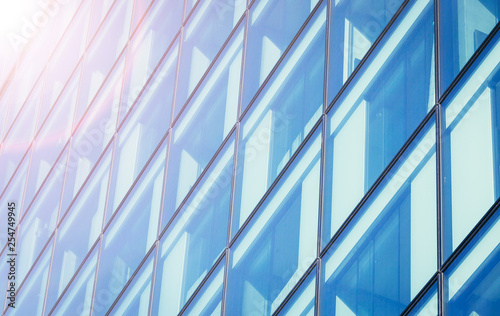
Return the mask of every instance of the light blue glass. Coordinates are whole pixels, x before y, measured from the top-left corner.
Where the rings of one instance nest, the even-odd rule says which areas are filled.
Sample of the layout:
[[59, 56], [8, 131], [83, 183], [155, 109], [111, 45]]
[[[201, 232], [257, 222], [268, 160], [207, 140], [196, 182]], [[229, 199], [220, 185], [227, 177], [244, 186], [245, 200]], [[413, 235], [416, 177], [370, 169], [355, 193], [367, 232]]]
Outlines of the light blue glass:
[[[438, 308], [438, 304], [437, 285], [434, 285], [421, 299], [413, 308], [407, 315], [410, 316], [439, 316]], [[453, 313], [448, 315], [454, 315]]]
[[270, 315], [274, 313], [310, 266], [317, 256], [317, 245], [319, 202], [321, 139], [321, 125], [320, 125], [285, 173], [280, 182], [271, 192], [232, 246], [231, 251], [226, 298], [226, 315], [245, 315], [253, 313], [260, 315]]
[[226, 245], [232, 180], [233, 162], [235, 141], [232, 137], [209, 168], [164, 234], [160, 242], [159, 259], [157, 263], [152, 311], [156, 315], [177, 314], [199, 285], [225, 248]]
[[[87, 50], [83, 66], [78, 106], [77, 118], [85, 111], [103, 82], [117, 60], [124, 55], [124, 49], [129, 37], [129, 29], [133, 5], [133, 1], [116, 1], [101, 27], [94, 37]], [[113, 69], [120, 69], [120, 66]], [[121, 71], [123, 75], [123, 67]]]
[[173, 127], [172, 144], [169, 156], [165, 202], [162, 220], [162, 227], [164, 227], [187, 194], [229, 133], [235, 125], [237, 119], [238, 103], [244, 29], [243, 22], [230, 39], [227, 45], [208, 74], [206, 79], [193, 96]]
[[[175, 9], [167, 6], [172, 6], [172, 2], [183, 3], [179, 1], [155, 1], [156, 6], [149, 11], [147, 18], [154, 14], [153, 21], [146, 20], [153, 25], [142, 25], [134, 36], [128, 48], [127, 66], [125, 70], [125, 75], [120, 112], [120, 121], [121, 121], [143, 88], [146, 82], [158, 66], [159, 68], [145, 89], [150, 93], [155, 89], [160, 90], [156, 94], [161, 96], [162, 100], [157, 100], [158, 104], [164, 104], [164, 108], [168, 108], [168, 112], [162, 116], [168, 128], [170, 122], [175, 82], [175, 73], [177, 69], [177, 56], [179, 52], [179, 41], [172, 42], [177, 30], [176, 28], [173, 33], [165, 24], [172, 23], [169, 18], [162, 15], [162, 13], [169, 12], [176, 15], [180, 22], [182, 14], [182, 5], [181, 8], [181, 13], [175, 11]], [[158, 65], [164, 54], [166, 54], [160, 65]], [[166, 4], [167, 8], [157, 6], [162, 6]]]
[[322, 315], [397, 315], [401, 313], [437, 270], [437, 254], [436, 137], [435, 122], [432, 118], [405, 151], [337, 239], [322, 260], [320, 309]]
[[[61, 298], [57, 301], [57, 305], [53, 306], [46, 305], [46, 310], [50, 315], [59, 316], [73, 315], [88, 316], [90, 315], [92, 306], [92, 299], [94, 295], [94, 289], [95, 275], [97, 263], [97, 256], [100, 244], [98, 242], [95, 247], [92, 249], [84, 263], [80, 267], [71, 283], [65, 288]], [[95, 293], [96, 304], [103, 297], [108, 297], [108, 292], [104, 291], [100, 291]]]
[[[29, 159], [24, 159], [21, 163], [15, 177], [12, 180], [9, 185], [3, 193], [0, 198], [0, 205], [5, 205], [7, 206], [9, 202], [14, 202], [16, 206], [15, 215], [16, 213], [16, 220], [19, 224], [19, 219], [21, 218], [23, 210], [23, 203], [24, 191], [28, 169]], [[3, 227], [0, 227], [0, 253], [6, 244], [8, 239], [8, 226], [3, 224]], [[0, 216], [6, 219], [4, 223], [7, 223], [8, 213], [9, 211], [7, 207], [2, 208], [4, 209], [0, 209]]]
[[444, 276], [445, 298], [444, 296], [445, 305], [448, 315], [465, 316], [473, 315], [490, 316], [498, 315], [500, 298], [500, 249], [499, 237], [500, 235], [500, 223], [498, 215], [500, 214], [497, 209], [495, 214], [474, 238], [470, 244], [460, 254], [449, 268], [445, 271]]
[[240, 19], [244, 11], [245, 7], [243, 1], [239, 0], [201, 0], [185, 25], [183, 35], [183, 40], [181, 48], [182, 52], [180, 59], [180, 71], [178, 79], [174, 115], [176, 117], [200, 80], [212, 62], [229, 35]]
[[315, 316], [315, 305], [316, 273], [316, 268], [314, 268], [309, 274], [300, 287], [293, 295], [283, 308], [277, 315], [286, 316]]
[[[41, 112], [46, 113], [51, 108], [62, 91], [69, 88], [64, 86], [68, 80], [80, 80], [79, 74], [75, 79], [68, 79], [75, 76], [72, 73], [80, 62], [86, 46], [85, 38], [87, 34], [89, 23], [92, 1], [88, 0], [82, 2], [82, 5], [73, 18], [72, 22], [68, 27], [47, 65], [46, 69], [45, 82], [49, 83], [46, 87], [47, 91], [44, 94], [42, 99]], [[45, 119], [45, 115], [41, 115], [41, 120]]]
[[323, 105], [324, 62], [326, 17], [326, 5], [322, 4], [319, 8], [273, 75], [249, 110], [245, 115], [241, 124], [238, 157], [232, 229], [232, 237], [236, 233], [293, 154], [321, 116]]
[[18, 234], [16, 249], [18, 255], [17, 278], [23, 280], [27, 272], [40, 254], [53, 232], [56, 226], [60, 209], [60, 203], [64, 178], [64, 169], [67, 153], [67, 147], [61, 157], [56, 163], [54, 168], [50, 171], [46, 179], [38, 179], [40, 182], [44, 180], [43, 185], [37, 192], [32, 202], [26, 202], [25, 211], [22, 218], [17, 217], [17, 223], [19, 223]]
[[328, 103], [330, 103], [343, 85], [363, 58], [382, 31], [401, 5], [403, 0], [336, 0], [331, 2], [329, 55], [328, 90]]
[[323, 225], [323, 247], [327, 243], [408, 139], [434, 104], [434, 51], [433, 0], [417, 0], [409, 3], [385, 37], [375, 49], [349, 86], [328, 114], [327, 129]]
[[[96, 285], [96, 293], [103, 292], [109, 293], [106, 297], [102, 297], [99, 302], [95, 301], [92, 315], [104, 315], [107, 311], [156, 240], [158, 232], [158, 225], [162, 198], [166, 152], [166, 147], [164, 142], [144, 171], [136, 184], [130, 189], [129, 193], [113, 216], [108, 226], [105, 228]], [[111, 210], [107, 210], [108, 217]]]
[[470, 1], [448, 0], [440, 0], [439, 20], [440, 42], [440, 63], [441, 93], [443, 93], [484, 40], [499, 21], [500, 17], [500, 3], [496, 0], [476, 0]]
[[[21, 284], [21, 279], [17, 279], [17, 273], [16, 276], [16, 287], [19, 291], [15, 298], [15, 308], [8, 308], [7, 312], [3, 315], [17, 315], [21, 316], [28, 315], [42, 315], [49, 271], [50, 261], [52, 249], [52, 240], [50, 244], [41, 255], [26, 281], [19, 287]], [[7, 297], [6, 304], [11, 302]], [[14, 257], [19, 264], [18, 257]]]
[[[175, 71], [177, 62], [178, 46], [173, 46], [150, 81], [138, 98], [133, 108], [126, 117], [125, 122], [119, 127], [117, 148], [115, 150], [112, 177], [108, 202], [109, 208], [114, 210], [122, 200], [125, 194], [169, 128], [175, 78]], [[122, 99], [120, 115], [125, 117], [126, 113], [122, 108], [127, 106]]]
[[152, 282], [152, 278], [155, 255], [155, 249], [153, 249], [130, 284], [128, 286], [112, 310], [108, 311], [110, 315], [128, 315], [132, 316], [141, 315], [148, 315]]
[[[35, 135], [35, 131], [37, 116], [40, 104], [40, 99], [42, 92], [42, 81], [39, 82], [30, 95], [12, 126], [5, 126], [6, 136], [1, 140], [0, 155], [0, 176], [2, 179], [0, 183], [3, 182], [7, 183], [15, 172], [16, 169], [27, 152]], [[3, 184], [0, 187], [0, 193], [5, 188]], [[6, 108], [3, 108], [5, 112], [7, 112]]]
[[[66, 177], [65, 190], [65, 194], [72, 196], [73, 190], [77, 191], [81, 190], [70, 206], [69, 210], [61, 209], [61, 219], [57, 230], [54, 254], [52, 260], [52, 271], [48, 287], [48, 292], [46, 302], [47, 306], [52, 306], [65, 288], [70, 280], [101, 233], [102, 229], [111, 160], [112, 145], [98, 163], [95, 170], [92, 171], [91, 176], [83, 185], [81, 189], [79, 183], [86, 179], [77, 179], [70, 183]], [[77, 165], [70, 161], [68, 167], [68, 171], [77, 168], [83, 168], [84, 161]], [[80, 174], [78, 171], [70, 173]], [[87, 173], [83, 172], [86, 178]]]
[[258, 0], [253, 3], [250, 10], [248, 34], [246, 50], [243, 96], [242, 106], [244, 110], [269, 74], [313, 9], [318, 1], [314, 0]]
[[192, 316], [212, 316], [221, 315], [222, 305], [222, 297], [224, 276], [225, 258], [224, 257], [209, 277], [209, 278], [196, 295], [186, 309], [181, 315]]
[[[9, 281], [8, 278], [10, 270], [10, 263], [8, 263], [9, 258], [7, 257], [7, 253], [6, 248], [3, 248], [3, 254], [1, 249], [0, 251], [0, 273], [6, 277], [1, 280], [0, 281], [0, 290], [4, 293], [6, 293], [9, 288], [10, 279]], [[7, 306], [7, 294], [2, 294], [2, 296], [0, 296], [0, 309], [3, 311]], [[5, 232], [5, 236], [7, 236], [7, 232]]]
[[497, 34], [484, 52], [443, 103], [444, 110], [443, 121], [443, 139], [442, 143], [443, 155], [444, 253], [445, 259], [452, 253], [491, 206], [500, 196], [500, 139], [500, 76], [500, 34]]

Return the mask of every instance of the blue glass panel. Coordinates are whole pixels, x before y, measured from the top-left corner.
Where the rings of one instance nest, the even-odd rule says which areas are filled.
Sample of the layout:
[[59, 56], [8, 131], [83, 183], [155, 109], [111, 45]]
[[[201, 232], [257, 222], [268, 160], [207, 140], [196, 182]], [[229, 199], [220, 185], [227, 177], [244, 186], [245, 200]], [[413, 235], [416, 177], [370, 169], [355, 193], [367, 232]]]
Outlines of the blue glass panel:
[[[169, 128], [175, 77], [175, 70], [177, 62], [178, 47], [173, 46], [156, 72], [140, 95], [132, 110], [128, 115], [125, 121], [118, 131], [118, 143], [116, 148], [113, 166], [112, 179], [108, 201], [109, 208], [114, 210], [122, 200], [125, 194], [165, 134]], [[126, 112], [120, 110], [121, 116], [125, 116]], [[125, 102], [120, 105], [125, 108]], [[141, 92], [142, 86], [137, 92]]]
[[[97, 256], [100, 244], [101, 243], [97, 243], [93, 250], [88, 255], [88, 257], [79, 269], [77, 274], [70, 284], [66, 288], [61, 299], [58, 301], [56, 306], [46, 306], [46, 311], [49, 311], [50, 315], [58, 316], [75, 315], [85, 316], [90, 315], [94, 290], [95, 274], [97, 263]], [[105, 299], [109, 295], [107, 291], [96, 292], [96, 303], [104, 297]]]
[[417, 136], [358, 212], [329, 250], [322, 261], [321, 296], [321, 314], [326, 315], [396, 315], [401, 313], [437, 270], [437, 222], [435, 121], [431, 120]]
[[318, 9], [274, 74], [272, 78], [261, 92], [242, 121], [238, 159], [232, 229], [233, 236], [238, 230], [293, 154], [321, 116], [323, 99], [324, 65], [326, 14], [326, 5], [322, 4]]
[[[434, 285], [421, 299], [413, 308], [407, 315], [410, 316], [439, 316], [438, 309], [438, 302], [437, 289], [437, 285]], [[449, 314], [452, 315], [454, 314]]]
[[163, 315], [170, 314], [176, 314], [188, 300], [225, 248], [226, 244], [232, 179], [233, 163], [235, 140], [231, 139], [219, 154], [189, 197], [161, 239], [159, 259], [157, 265], [155, 286], [153, 302], [153, 314]]
[[316, 268], [311, 271], [298, 290], [293, 295], [283, 308], [277, 315], [288, 316], [311, 316], [315, 315], [315, 300], [316, 278]]
[[[66, 209], [61, 210], [61, 221], [57, 230], [55, 248], [52, 260], [52, 271], [48, 287], [48, 292], [46, 301], [48, 306], [52, 306], [61, 294], [89, 251], [96, 241], [102, 230], [103, 217], [108, 183], [111, 160], [112, 145], [107, 151], [99, 162], [88, 181], [84, 183], [80, 192], [71, 205], [70, 209], [66, 213]], [[77, 193], [80, 189], [80, 182], [86, 179], [77, 179], [76, 183], [66, 181], [65, 186], [65, 190], [71, 197], [74, 189]], [[81, 162], [78, 164], [69, 163], [68, 170], [75, 168], [84, 168], [86, 162]], [[83, 173], [85, 177], [88, 173]]]
[[27, 272], [46, 244], [53, 232], [56, 226], [60, 209], [60, 203], [64, 178], [65, 162], [67, 158], [67, 149], [65, 149], [59, 160], [55, 164], [55, 165], [50, 171], [46, 179], [37, 179], [44, 184], [37, 193], [33, 201], [27, 202], [22, 219], [18, 218], [19, 227], [18, 230], [18, 240], [17, 251], [19, 260], [17, 278], [22, 281]]
[[[45, 250], [39, 259], [34, 269], [30, 272], [29, 276], [19, 289], [19, 285], [21, 284], [21, 279], [17, 279], [17, 274], [15, 279], [16, 287], [19, 290], [15, 298], [14, 303], [15, 308], [9, 308], [5, 315], [18, 315], [22, 316], [29, 315], [43, 315], [44, 302], [45, 294], [49, 272], [50, 259], [52, 250], [52, 240], [50, 244]], [[7, 304], [13, 302], [7, 298]], [[14, 257], [19, 264], [18, 257]]]
[[180, 71], [178, 80], [174, 116], [177, 116], [188, 98], [213, 60], [234, 27], [241, 17], [245, 7], [243, 1], [239, 0], [201, 0], [185, 25], [183, 34], [182, 51], [180, 62]]
[[240, 25], [211, 69], [202, 85], [197, 90], [173, 127], [172, 142], [169, 158], [167, 178], [166, 195], [162, 221], [162, 227], [164, 227], [187, 194], [208, 163], [236, 123], [238, 106], [239, 86], [241, 67], [244, 23]]
[[[93, 315], [104, 315], [108, 310], [124, 286], [156, 240], [158, 232], [158, 226], [163, 188], [166, 153], [165, 142], [147, 166], [139, 179], [115, 214], [109, 225], [105, 230], [99, 265], [96, 287], [96, 293], [103, 292], [109, 293], [106, 297], [101, 298], [100, 302], [95, 302], [93, 309]], [[112, 211], [107, 209], [107, 213]]]
[[500, 32], [490, 44], [456, 88], [447, 98], [443, 104], [444, 108], [443, 123], [443, 183], [444, 229], [444, 255], [445, 259], [449, 256], [500, 195], [500, 138], [500, 63], [498, 57], [500, 53]]
[[474, 0], [470, 1], [450, 0], [440, 0], [439, 20], [440, 42], [440, 64], [441, 92], [444, 92], [462, 68], [498, 22], [500, 18], [500, 2], [497, 0]]
[[247, 40], [243, 95], [243, 110], [247, 106], [263, 82], [269, 74], [304, 22], [316, 5], [317, 0], [258, 0], [253, 3], [250, 10], [248, 36]]
[[142, 315], [148, 315], [152, 282], [152, 278], [155, 255], [155, 249], [154, 249], [143, 264], [137, 274], [128, 286], [116, 304], [108, 315], [127, 315], [131, 316]]
[[323, 246], [327, 243], [410, 136], [434, 104], [434, 51], [433, 0], [418, 0], [408, 4], [383, 41], [378, 45], [360, 71], [328, 114], [326, 153], [325, 194], [323, 225]]
[[224, 257], [212, 273], [209, 278], [182, 314], [188, 316], [212, 316], [221, 315], [222, 305], [222, 295], [224, 276], [225, 259]]
[[331, 3], [330, 35], [328, 86], [328, 103], [330, 103], [365, 55], [404, 0], [336, 0]]
[[500, 231], [499, 210], [497, 209], [495, 214], [474, 238], [473, 240], [458, 257], [455, 261], [445, 272], [445, 302], [448, 315], [465, 316], [473, 315], [490, 316], [498, 315], [500, 308], [500, 245], [499, 241]]
[[244, 315], [253, 313], [261, 315], [269, 315], [273, 314], [308, 269], [317, 256], [317, 244], [319, 201], [321, 138], [321, 124], [308, 142], [284, 174], [280, 182], [271, 192], [231, 248], [231, 254], [228, 278], [228, 286], [226, 304], [226, 314], [231, 315]]
[[[9, 202], [14, 202], [16, 206], [15, 214], [17, 218], [16, 221], [18, 222], [22, 215], [23, 209], [23, 203], [24, 191], [26, 180], [26, 175], [27, 175], [29, 159], [24, 159], [20, 165], [15, 177], [12, 180], [9, 185], [3, 193], [0, 199], [0, 205], [7, 206]], [[8, 231], [8, 226], [3, 224], [3, 227], [0, 227], [0, 253], [2, 248], [6, 245], [8, 237], [7, 233]], [[2, 208], [4, 209], [0, 209], [0, 216], [7, 220], [9, 211], [7, 207]]]

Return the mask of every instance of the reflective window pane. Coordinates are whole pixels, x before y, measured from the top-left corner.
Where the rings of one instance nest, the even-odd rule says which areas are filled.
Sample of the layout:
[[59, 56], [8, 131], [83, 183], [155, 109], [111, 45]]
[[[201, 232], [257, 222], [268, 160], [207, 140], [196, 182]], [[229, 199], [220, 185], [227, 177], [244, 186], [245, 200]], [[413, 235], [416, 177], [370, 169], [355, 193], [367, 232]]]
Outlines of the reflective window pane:
[[161, 239], [159, 259], [157, 264], [155, 288], [153, 302], [153, 314], [161, 315], [174, 314], [178, 312], [197, 288], [226, 246], [232, 178], [235, 139], [231, 139], [217, 157], [177, 215]]
[[291, 0], [259, 0], [254, 2], [250, 10], [248, 36], [247, 41], [243, 95], [243, 109], [246, 107], [270, 72], [306, 19], [317, 3], [317, 0]]
[[165, 204], [162, 221], [163, 228], [183, 200], [201, 173], [236, 123], [238, 106], [239, 82], [241, 67], [244, 24], [240, 24], [217, 61], [211, 69], [206, 79], [196, 92], [173, 127], [172, 144], [169, 157]]
[[245, 8], [243, 1], [239, 0], [201, 0], [185, 25], [183, 34], [182, 51], [180, 63], [180, 67], [183, 71], [179, 73], [176, 96], [174, 116], [177, 116], [188, 98], [213, 60], [232, 30], [236, 25], [243, 13]]
[[[46, 301], [48, 306], [52, 306], [63, 291], [91, 248], [95, 243], [102, 230], [103, 220], [111, 159], [112, 146], [110, 147], [98, 164], [88, 181], [84, 183], [80, 191], [80, 187], [77, 183], [83, 182], [86, 179], [77, 179], [73, 183], [66, 181], [65, 186], [65, 194], [73, 195], [73, 190], [79, 193], [71, 205], [70, 210], [61, 209], [61, 221], [57, 230], [55, 248], [52, 260], [52, 271], [48, 287], [48, 292]], [[75, 164], [70, 160], [68, 170], [75, 168], [83, 168], [84, 163]], [[76, 184], [77, 188], [73, 188]]]
[[130, 316], [143, 315], [148, 315], [152, 282], [152, 278], [155, 255], [155, 248], [150, 254], [134, 278], [111, 311], [110, 311], [109, 315], [126, 315]]
[[222, 305], [222, 293], [224, 277], [225, 257], [222, 260], [212, 273], [209, 278], [194, 298], [182, 315], [191, 316], [212, 316], [221, 315]]
[[443, 104], [445, 108], [443, 118], [443, 176], [444, 233], [445, 259], [449, 256], [500, 195], [500, 78], [500, 63], [498, 57], [500, 53], [500, 34], [497, 34], [487, 49], [473, 67]]
[[434, 51], [433, 0], [419, 0], [408, 4], [390, 31], [373, 52], [361, 70], [328, 114], [326, 153], [325, 194], [323, 225], [323, 246], [327, 243], [410, 136], [434, 104], [434, 71], [433, 67]]
[[439, 20], [440, 40], [440, 48], [441, 92], [445, 91], [455, 77], [499, 21], [500, 17], [500, 3], [496, 0], [471, 0], [467, 1], [453, 0], [440, 0]]
[[315, 300], [316, 278], [316, 269], [313, 269], [301, 285], [299, 289], [297, 290], [286, 304], [285, 307], [276, 315], [287, 316], [315, 316]]
[[324, 55], [326, 16], [326, 5], [322, 4], [318, 9], [289, 52], [249, 110], [246, 114], [241, 124], [238, 160], [238, 167], [235, 193], [232, 236], [244, 222], [294, 153], [321, 115], [323, 107]]
[[157, 152], [138, 181], [132, 188], [123, 203], [115, 213], [109, 225], [105, 230], [99, 264], [98, 275], [96, 285], [96, 293], [106, 292], [107, 296], [94, 304], [94, 315], [104, 315], [107, 311], [149, 250], [153, 245], [157, 237], [158, 226], [163, 188], [164, 172], [166, 153], [165, 143]]
[[321, 135], [321, 125], [299, 154], [284, 175], [280, 184], [275, 187], [232, 246], [228, 278], [228, 286], [226, 302], [226, 314], [231, 315], [245, 315], [253, 313], [261, 315], [269, 315], [273, 314], [315, 259], [317, 253], [320, 171]]
[[[421, 299], [407, 315], [410, 316], [439, 316], [438, 309], [438, 300], [437, 287], [435, 284]], [[454, 314], [449, 314], [452, 315]]]
[[401, 313], [437, 270], [437, 222], [435, 122], [431, 120], [424, 128], [361, 208], [329, 250], [322, 261], [321, 300], [321, 312], [325, 315], [396, 315]]
[[500, 307], [500, 265], [500, 244], [498, 236], [500, 236], [500, 222], [498, 218], [498, 208], [494, 216], [467, 247], [445, 273], [445, 295], [446, 308], [449, 315], [465, 316], [472, 315], [497, 315]]
[[336, 0], [331, 2], [330, 38], [328, 86], [328, 103], [330, 103], [365, 55], [404, 0]]
[[[92, 300], [94, 293], [95, 274], [97, 263], [97, 254], [100, 246], [98, 242], [93, 249], [88, 255], [88, 257], [79, 269], [77, 274], [70, 284], [66, 288], [62, 298], [58, 302], [56, 306], [47, 306], [46, 310], [50, 312], [50, 315], [60, 316], [71, 315], [89, 316], [91, 312]], [[108, 297], [108, 293], [103, 291], [95, 293], [96, 298], [96, 302], [95, 304], [104, 298]]]

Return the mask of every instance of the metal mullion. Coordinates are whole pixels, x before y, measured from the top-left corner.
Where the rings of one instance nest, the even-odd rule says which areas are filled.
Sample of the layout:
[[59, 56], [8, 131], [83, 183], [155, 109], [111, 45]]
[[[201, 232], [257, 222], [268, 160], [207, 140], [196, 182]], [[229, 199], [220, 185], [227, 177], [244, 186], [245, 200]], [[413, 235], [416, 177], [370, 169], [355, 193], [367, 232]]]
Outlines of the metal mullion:
[[169, 126], [171, 130], [174, 124], [175, 112], [177, 95], [177, 91], [180, 69], [180, 63], [183, 45], [184, 39], [185, 28], [184, 25], [180, 27], [179, 34], [179, 44], [177, 56], [176, 67], [174, 82], [172, 101], [171, 108], [171, 112]]
[[415, 307], [420, 303], [423, 302], [424, 297], [429, 294], [433, 287], [439, 283], [440, 274], [442, 273], [438, 272], [435, 272], [434, 274], [420, 290], [406, 307], [401, 313], [400, 315], [405, 316], [406, 316], [410, 315], [412, 311], [413, 312]]
[[441, 93], [441, 86], [440, 55], [441, 55], [440, 48], [440, 0], [434, 0], [434, 43], [435, 53], [434, 60], [435, 70], [434, 68], [435, 74], [435, 103], [438, 103]]
[[444, 225], [443, 196], [443, 176], [442, 172], [443, 168], [442, 153], [442, 136], [444, 132], [443, 126], [442, 107], [439, 103], [436, 106], [436, 178], [436, 184], [437, 193], [436, 191], [437, 203], [436, 207], [437, 213], [437, 243], [438, 241], [437, 250], [437, 258], [438, 274], [437, 284], [438, 288], [437, 292], [438, 300], [438, 315], [444, 315], [444, 309], [443, 305], [444, 299], [444, 287], [441, 268], [444, 260]]
[[327, 115], [323, 113], [322, 118], [322, 127], [321, 140], [320, 177], [319, 194], [320, 192], [319, 203], [318, 218], [317, 241], [317, 250], [316, 255], [319, 259], [321, 253], [323, 242], [323, 224], [324, 204], [324, 200], [326, 169], [326, 139], [327, 127], [326, 129], [327, 121]]
[[[245, 77], [244, 75], [245, 71], [246, 59], [248, 43], [248, 34], [249, 26], [250, 14], [247, 8], [243, 14], [246, 18], [243, 34], [243, 40], [242, 51], [240, 76], [239, 93], [238, 99], [237, 120], [240, 116], [242, 111], [243, 104], [243, 97], [244, 83]], [[242, 0], [235, 0], [240, 1]]]
[[234, 205], [236, 180], [238, 172], [238, 167], [239, 147], [240, 139], [241, 125], [238, 121], [236, 124], [234, 153], [233, 154], [233, 163], [231, 183], [230, 196], [229, 212], [228, 221], [228, 225], [226, 241], [226, 247], [230, 247], [229, 246], [231, 240], [233, 225], [232, 221], [233, 217], [234, 209]]
[[153, 265], [152, 277], [151, 282], [150, 294], [148, 305], [148, 316], [151, 316], [152, 310], [152, 306], [154, 294], [154, 290], [156, 281], [156, 273], [160, 251], [159, 248], [160, 248], [160, 244], [158, 240], [156, 240], [155, 243], [155, 255]]
[[103, 247], [104, 239], [104, 235], [101, 231], [101, 233], [98, 239], [99, 243], [99, 247], [96, 260], [96, 264], [94, 277], [94, 281], [92, 293], [91, 303], [90, 308], [90, 312], [89, 316], [93, 316], [93, 314], [95, 299], [97, 286], [97, 282], [99, 274], [99, 269], [101, 261], [102, 247]]
[[226, 314], [226, 310], [227, 292], [228, 284], [229, 270], [231, 250], [228, 246], [225, 251], [225, 258], [224, 275], [222, 293], [221, 312], [221, 316], [225, 316]]
[[50, 258], [46, 284], [43, 302], [42, 309], [42, 316], [45, 315], [46, 303], [49, 290], [50, 281], [52, 272], [53, 263], [55, 250], [58, 232], [58, 228], [56, 226], [56, 228], [53, 235], [53, 244]]

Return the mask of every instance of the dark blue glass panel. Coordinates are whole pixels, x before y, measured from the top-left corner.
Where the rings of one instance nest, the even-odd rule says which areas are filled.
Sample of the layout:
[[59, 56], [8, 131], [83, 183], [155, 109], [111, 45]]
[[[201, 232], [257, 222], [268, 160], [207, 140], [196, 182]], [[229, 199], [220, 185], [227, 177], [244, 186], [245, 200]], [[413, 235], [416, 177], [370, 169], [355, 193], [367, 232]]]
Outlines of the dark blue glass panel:
[[323, 226], [323, 246], [327, 243], [408, 139], [434, 104], [434, 51], [433, 0], [418, 0], [408, 4], [391, 29], [376, 48], [328, 114], [327, 131]]
[[329, 57], [328, 88], [328, 103], [330, 103], [365, 55], [404, 0], [336, 0], [331, 2]]
[[316, 274], [316, 268], [314, 268], [309, 274], [300, 287], [293, 295], [283, 308], [277, 315], [286, 316], [311, 316], [315, 315], [315, 304]]
[[448, 315], [465, 316], [473, 315], [490, 316], [498, 315], [500, 308], [500, 245], [499, 241], [500, 231], [499, 211], [497, 208], [495, 216], [490, 219], [487, 225], [481, 229], [479, 233], [454, 262], [445, 272], [445, 297], [446, 307]]
[[498, 56], [500, 56], [500, 34], [497, 34], [487, 48], [454, 90], [443, 103], [444, 108], [443, 123], [443, 188], [444, 224], [444, 255], [445, 259], [452, 253], [500, 195], [500, 64]]
[[497, 0], [471, 0], [467, 1], [455, 0], [440, 0], [439, 20], [440, 40], [440, 64], [441, 92], [445, 91], [456, 76], [498, 22], [500, 17], [500, 2]]
[[274, 313], [289, 293], [308, 269], [317, 256], [317, 244], [319, 201], [321, 138], [321, 124], [282, 177], [281, 181], [273, 190], [231, 247], [231, 255], [229, 263], [228, 286], [226, 302], [226, 314], [231, 315], [245, 315], [253, 313], [261, 315], [270, 315]]
[[435, 123], [432, 119], [412, 143], [333, 244], [322, 261], [321, 298], [321, 315], [399, 315], [437, 270], [437, 220]]
[[238, 168], [236, 174], [236, 181], [232, 229], [232, 237], [236, 233], [294, 153], [320, 117], [323, 109], [324, 55], [325, 47], [326, 15], [326, 5], [322, 4], [317, 10], [273, 75], [243, 118], [240, 131], [240, 141], [238, 151]]
[[249, 21], [248, 35], [246, 47], [246, 55], [242, 106], [244, 110], [259, 88], [288, 46], [310, 13], [315, 7], [317, 0], [258, 0], [253, 3], [250, 10]]

